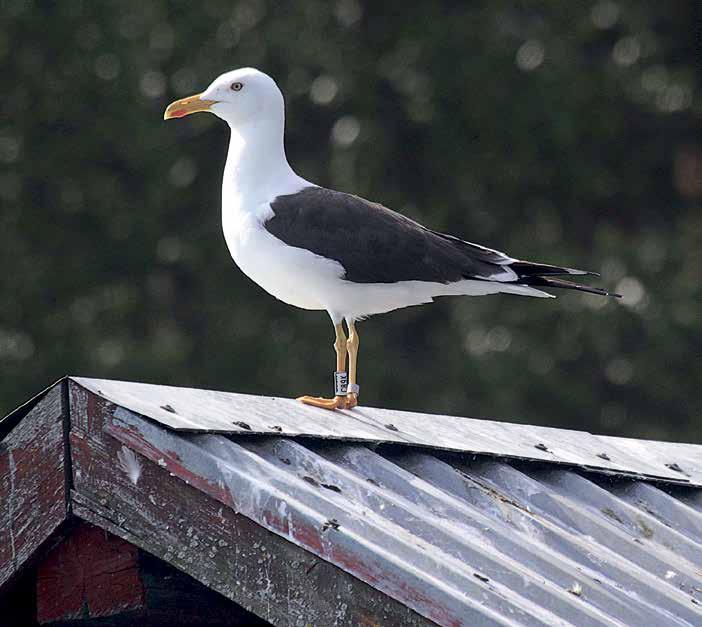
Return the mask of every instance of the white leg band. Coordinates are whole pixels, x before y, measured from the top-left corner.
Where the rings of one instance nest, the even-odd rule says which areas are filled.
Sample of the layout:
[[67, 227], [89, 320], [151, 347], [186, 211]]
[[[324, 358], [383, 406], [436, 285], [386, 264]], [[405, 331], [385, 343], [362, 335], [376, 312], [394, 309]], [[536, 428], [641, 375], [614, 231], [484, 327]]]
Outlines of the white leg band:
[[357, 395], [360, 393], [360, 386], [357, 384], [348, 384], [347, 387], [347, 393], [353, 393]]
[[344, 371], [335, 371], [334, 374], [334, 390], [335, 396], [344, 396], [347, 394], [348, 382], [348, 373]]

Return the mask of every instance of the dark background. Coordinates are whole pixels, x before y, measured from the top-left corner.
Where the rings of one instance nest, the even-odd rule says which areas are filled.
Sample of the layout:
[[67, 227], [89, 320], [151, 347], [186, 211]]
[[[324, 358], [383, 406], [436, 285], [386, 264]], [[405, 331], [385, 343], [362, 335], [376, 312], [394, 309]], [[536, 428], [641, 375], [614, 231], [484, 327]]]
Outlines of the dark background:
[[621, 301], [562, 291], [555, 302], [509, 296], [451, 299], [374, 318], [360, 326], [362, 402], [373, 405], [475, 416], [644, 437], [701, 442], [702, 265], [701, 8], [699, 1], [543, 2], [423, 2], [212, 0], [57, 2], [3, 0], [0, 33], [0, 260], [2, 265], [0, 317], [0, 409], [8, 411], [65, 373], [278, 395], [331, 392], [332, 328], [325, 313], [296, 310], [271, 298], [234, 268], [220, 230], [220, 184], [228, 137], [224, 123], [206, 114], [164, 124], [161, 113], [170, 100], [203, 90], [219, 73], [249, 64], [272, 74], [286, 94], [288, 110], [287, 152], [292, 165], [306, 179], [377, 200], [433, 227], [529, 259], [601, 271], [601, 284], [625, 295]]

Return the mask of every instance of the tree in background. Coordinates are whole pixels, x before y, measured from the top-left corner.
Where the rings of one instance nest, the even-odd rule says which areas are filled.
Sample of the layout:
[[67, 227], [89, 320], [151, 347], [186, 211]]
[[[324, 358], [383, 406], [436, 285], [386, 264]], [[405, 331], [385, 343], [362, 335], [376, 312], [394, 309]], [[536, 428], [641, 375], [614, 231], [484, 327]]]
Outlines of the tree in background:
[[0, 246], [3, 302], [0, 308], [0, 406], [8, 410], [65, 372], [264, 394], [327, 393], [331, 355], [327, 314], [298, 311], [274, 300], [233, 268], [220, 229], [220, 184], [228, 136], [214, 116], [195, 116], [178, 125], [162, 124], [161, 114], [169, 100], [201, 90], [222, 71], [250, 64], [276, 77], [288, 100], [288, 158], [300, 174], [319, 183], [375, 199], [433, 227], [531, 259], [601, 271], [602, 284], [625, 294], [621, 302], [570, 293], [550, 302], [509, 296], [451, 299], [386, 315], [364, 324], [363, 403], [486, 417], [647, 437], [702, 441], [699, 427], [702, 338], [702, 157], [698, 2], [441, 2], [425, 3], [340, 1], [279, 3], [262, 0], [40, 2], [5, 0], [0, 7], [0, 58], [3, 66], [0, 135]]

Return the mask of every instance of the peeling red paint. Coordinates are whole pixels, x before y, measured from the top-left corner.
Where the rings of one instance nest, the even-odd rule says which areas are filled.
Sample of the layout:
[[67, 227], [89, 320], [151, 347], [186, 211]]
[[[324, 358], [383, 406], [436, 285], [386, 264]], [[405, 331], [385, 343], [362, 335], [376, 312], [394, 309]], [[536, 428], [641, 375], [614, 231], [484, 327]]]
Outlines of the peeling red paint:
[[234, 497], [225, 485], [214, 483], [192, 472], [181, 463], [178, 455], [169, 450], [162, 451], [146, 440], [136, 428], [126, 428], [108, 422], [104, 428], [105, 432], [124, 444], [167, 470], [194, 487], [202, 491], [231, 508], [236, 509]]
[[62, 410], [59, 389], [51, 389], [4, 438], [0, 447], [0, 587], [15, 574], [66, 517], [66, 501], [64, 471], [64, 452]]
[[180, 462], [181, 460], [180, 456], [174, 451], [170, 450], [166, 450], [166, 453], [170, 458]]
[[367, 562], [361, 559], [361, 556], [349, 553], [343, 550], [337, 545], [327, 558], [333, 563], [394, 598], [414, 608], [422, 608], [422, 614], [441, 625], [449, 627], [459, 627], [464, 624], [458, 617], [453, 616], [433, 598], [425, 593], [421, 589], [409, 585], [395, 574], [371, 568]]
[[117, 614], [126, 611], [144, 607], [144, 589], [140, 579], [137, 559], [138, 551], [136, 547], [91, 525], [82, 524], [60, 544], [52, 549], [37, 569], [37, 618], [40, 623], [84, 617], [99, 617]]
[[294, 527], [294, 533], [290, 536], [295, 542], [321, 557], [325, 557], [325, 552], [319, 530], [313, 527], [300, 524], [296, 524]]

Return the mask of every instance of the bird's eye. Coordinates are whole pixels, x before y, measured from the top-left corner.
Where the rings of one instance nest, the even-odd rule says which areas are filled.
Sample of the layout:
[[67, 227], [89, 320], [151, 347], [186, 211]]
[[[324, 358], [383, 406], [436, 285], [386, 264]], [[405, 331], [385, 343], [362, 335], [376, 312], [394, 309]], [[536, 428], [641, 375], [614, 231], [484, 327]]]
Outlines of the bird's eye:
[[231, 84], [231, 89], [234, 91], [239, 91], [243, 88], [243, 84], [240, 82], [235, 82]]

